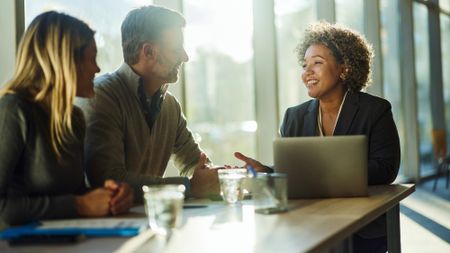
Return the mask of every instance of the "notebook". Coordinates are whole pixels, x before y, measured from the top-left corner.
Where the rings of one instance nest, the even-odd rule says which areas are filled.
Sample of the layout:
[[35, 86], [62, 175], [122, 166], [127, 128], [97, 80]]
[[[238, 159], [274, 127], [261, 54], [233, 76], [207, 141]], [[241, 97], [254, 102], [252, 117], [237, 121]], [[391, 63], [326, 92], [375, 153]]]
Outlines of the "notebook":
[[305, 198], [344, 197], [350, 197], [367, 196], [368, 192], [367, 167], [368, 157], [367, 138], [363, 135], [355, 135], [351, 136], [309, 137], [301, 137], [279, 138], [273, 141], [274, 155], [274, 171], [288, 174], [288, 198], [292, 199]]

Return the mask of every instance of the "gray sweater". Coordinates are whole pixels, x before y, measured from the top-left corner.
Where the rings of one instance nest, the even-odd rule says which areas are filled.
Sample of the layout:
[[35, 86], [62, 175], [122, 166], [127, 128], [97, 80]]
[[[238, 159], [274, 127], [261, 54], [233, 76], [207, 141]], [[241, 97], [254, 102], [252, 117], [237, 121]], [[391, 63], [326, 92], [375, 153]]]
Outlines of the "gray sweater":
[[76, 131], [77, 140], [68, 146], [69, 153], [65, 153], [63, 159], [65, 164], [59, 164], [51, 147], [49, 135], [49, 116], [40, 106], [25, 99], [16, 94], [7, 94], [0, 98], [0, 219], [0, 223], [11, 225], [42, 219], [67, 218], [77, 216], [74, 198], [74, 194], [80, 194], [85, 192], [83, 164], [83, 124], [80, 110], [75, 109], [74, 114], [78, 113], [77, 117], [73, 117], [75, 123], [74, 127]]
[[95, 81], [95, 98], [76, 101], [85, 113], [87, 125], [86, 148], [86, 156], [87, 174], [91, 184], [100, 186], [105, 179], [112, 179], [129, 183], [134, 188], [136, 196], [135, 201], [141, 201], [142, 185], [168, 183], [186, 183], [187, 178], [163, 178], [168, 162], [172, 156], [181, 176], [191, 177], [200, 155], [201, 150], [193, 138], [181, 109], [179, 102], [163, 87], [162, 93], [164, 97], [161, 106], [160, 112], [151, 130], [146, 122], [138, 94], [140, 78], [125, 62], [119, 69], [112, 73], [98, 77]]

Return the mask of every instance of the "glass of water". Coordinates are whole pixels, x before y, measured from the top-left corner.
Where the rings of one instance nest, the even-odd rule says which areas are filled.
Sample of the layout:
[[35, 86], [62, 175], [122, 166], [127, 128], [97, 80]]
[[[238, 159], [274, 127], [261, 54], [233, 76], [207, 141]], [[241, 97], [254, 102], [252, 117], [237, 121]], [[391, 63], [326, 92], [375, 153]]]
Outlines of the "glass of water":
[[283, 173], [257, 173], [256, 177], [252, 178], [251, 183], [252, 197], [255, 208], [255, 212], [259, 213], [268, 214], [275, 213], [284, 212], [288, 210], [287, 188], [287, 174]]
[[145, 210], [147, 215], [150, 228], [160, 234], [168, 234], [172, 229], [177, 227], [180, 225], [182, 218], [182, 214], [184, 199], [185, 185], [160, 185], [146, 186], [145, 184], [142, 188], [144, 193], [144, 198]]
[[220, 186], [221, 194], [224, 201], [231, 205], [238, 203], [243, 199], [244, 195], [244, 191], [243, 182], [247, 175], [247, 169], [218, 169], [218, 175]]

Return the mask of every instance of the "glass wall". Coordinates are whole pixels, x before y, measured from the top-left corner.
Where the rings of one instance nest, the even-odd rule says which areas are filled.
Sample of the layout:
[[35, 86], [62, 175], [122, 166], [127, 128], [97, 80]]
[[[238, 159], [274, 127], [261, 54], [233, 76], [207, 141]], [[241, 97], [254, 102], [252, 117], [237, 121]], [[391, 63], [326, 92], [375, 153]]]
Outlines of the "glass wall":
[[240, 151], [251, 156], [255, 157], [255, 149], [257, 124], [255, 120], [255, 103], [252, 37], [253, 31], [252, 0], [211, 1], [207, 0], [183, 0], [184, 5], [183, 10], [188, 23], [185, 32], [185, 45], [190, 58], [185, 68], [186, 114], [188, 118], [189, 125], [196, 136], [202, 147], [216, 164], [234, 164], [233, 151]]
[[444, 14], [440, 14], [441, 37], [442, 59], [443, 70], [444, 93], [445, 109], [446, 119], [447, 135], [447, 139], [448, 151], [450, 151], [450, 70], [450, 17]]
[[309, 100], [311, 98], [307, 95], [307, 91], [301, 79], [301, 71], [295, 50], [297, 46], [303, 38], [304, 31], [308, 24], [316, 20], [316, 3], [312, 0], [299, 1], [283, 0], [274, 0], [275, 23], [277, 38], [276, 37], [277, 47], [277, 60], [279, 108], [280, 121], [282, 119], [287, 108]]
[[[398, 0], [382, 0], [379, 2], [380, 10], [380, 31], [382, 56], [383, 74], [383, 93], [385, 98], [391, 103], [393, 116], [399, 133], [402, 152], [405, 143], [404, 138], [405, 134], [404, 133], [405, 129], [403, 115], [404, 117], [402, 106], [402, 97], [399, 55], [399, 15], [397, 10]], [[402, 167], [401, 169], [399, 174], [402, 174]]]
[[420, 168], [420, 175], [425, 176], [431, 173], [432, 171], [433, 150], [431, 140], [432, 123], [429, 91], [430, 87], [429, 54], [428, 31], [428, 15], [427, 8], [425, 5], [414, 2], [413, 4], [414, 26], [415, 65], [417, 84], [418, 112], [419, 138]]
[[[95, 37], [98, 51], [97, 60], [98, 64], [101, 69], [101, 74], [113, 71], [123, 62], [120, 31], [121, 23], [129, 11], [134, 8], [142, 6], [142, 0], [131, 0], [127, 1], [117, 0], [109, 0], [107, 5], [104, 1], [79, 0], [75, 1], [67, 0], [55, 0], [35, 1], [27, 0], [25, 3], [25, 27], [27, 27], [34, 17], [45, 11], [52, 10], [63, 12], [81, 19], [87, 23], [90, 27], [96, 31]], [[153, 1], [146, 1], [146, 4], [151, 4]]]
[[362, 34], [364, 33], [364, 0], [355, 0], [351, 1], [345, 0], [335, 0], [336, 10], [336, 22], [343, 24], [358, 31]]
[[441, 9], [445, 11], [450, 12], [450, 0], [439, 0], [439, 4]]

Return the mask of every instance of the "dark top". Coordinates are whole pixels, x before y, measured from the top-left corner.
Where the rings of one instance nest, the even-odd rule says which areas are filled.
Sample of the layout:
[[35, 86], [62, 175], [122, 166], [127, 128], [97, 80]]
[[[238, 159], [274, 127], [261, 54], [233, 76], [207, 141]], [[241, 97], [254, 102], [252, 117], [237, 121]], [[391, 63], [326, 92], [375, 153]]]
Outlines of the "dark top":
[[[368, 139], [368, 181], [369, 185], [380, 184], [388, 184], [394, 181], [398, 173], [400, 162], [400, 147], [398, 133], [392, 115], [390, 103], [387, 100], [361, 92], [353, 93], [348, 92], [335, 128], [334, 135], [366, 135]], [[282, 137], [309, 136], [315, 136], [317, 132], [317, 122], [319, 103], [318, 99], [314, 99], [301, 104], [287, 109], [280, 131]]]
[[13, 225], [41, 219], [67, 218], [77, 216], [74, 198], [74, 194], [82, 194], [85, 190], [83, 163], [83, 141], [84, 131], [81, 111], [75, 107], [74, 111], [73, 122], [77, 138], [67, 146], [71, 153], [63, 153], [64, 164], [59, 164], [50, 143], [49, 130], [49, 116], [42, 107], [15, 94], [7, 94], [0, 98], [0, 224], [6, 224]]
[[153, 96], [148, 95], [145, 91], [142, 82], [141, 82], [138, 89], [138, 93], [141, 104], [145, 119], [150, 130], [150, 132], [160, 112], [161, 108], [161, 106], [164, 96], [164, 95], [160, 88]]

